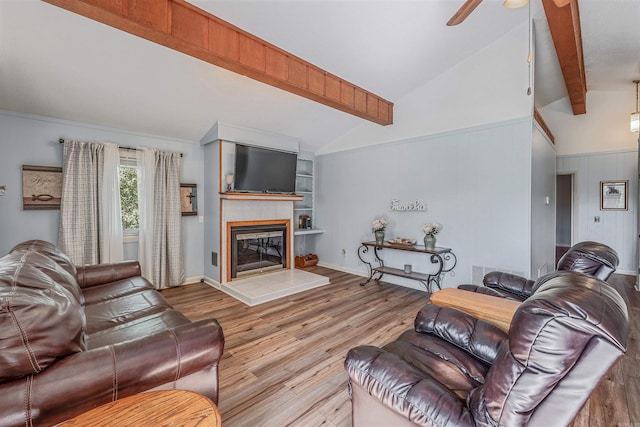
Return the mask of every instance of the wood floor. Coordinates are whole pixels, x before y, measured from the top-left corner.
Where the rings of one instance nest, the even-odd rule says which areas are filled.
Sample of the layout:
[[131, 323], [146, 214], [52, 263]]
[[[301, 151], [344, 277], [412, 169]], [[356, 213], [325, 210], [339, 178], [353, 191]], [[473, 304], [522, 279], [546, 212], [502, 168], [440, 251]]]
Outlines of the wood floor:
[[[249, 307], [204, 283], [164, 290], [163, 295], [189, 318], [195, 320], [213, 317], [222, 325], [226, 341], [223, 359], [219, 367], [220, 385], [219, 405], [224, 427], [249, 426], [350, 426], [351, 403], [348, 397], [343, 363], [346, 352], [352, 347], [363, 344], [382, 345], [394, 339], [403, 331], [412, 327], [415, 314], [427, 301], [427, 293], [387, 284], [373, 282], [364, 287], [358, 286], [363, 278], [320, 267], [311, 267], [309, 271], [331, 277], [329, 285], [257, 306]], [[576, 427], [640, 425], [640, 382], [638, 336], [640, 329], [637, 322], [640, 298], [633, 289], [634, 277], [614, 275], [609, 281], [621, 292], [629, 304], [632, 323], [627, 354], [603, 381], [571, 426]]]

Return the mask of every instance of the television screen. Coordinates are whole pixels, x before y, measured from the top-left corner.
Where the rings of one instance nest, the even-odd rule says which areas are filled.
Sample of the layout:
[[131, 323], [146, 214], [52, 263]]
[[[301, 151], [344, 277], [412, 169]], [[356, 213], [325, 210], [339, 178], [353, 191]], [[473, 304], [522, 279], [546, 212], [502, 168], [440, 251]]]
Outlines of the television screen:
[[234, 182], [235, 190], [240, 191], [270, 193], [295, 193], [297, 154], [245, 145], [236, 144]]

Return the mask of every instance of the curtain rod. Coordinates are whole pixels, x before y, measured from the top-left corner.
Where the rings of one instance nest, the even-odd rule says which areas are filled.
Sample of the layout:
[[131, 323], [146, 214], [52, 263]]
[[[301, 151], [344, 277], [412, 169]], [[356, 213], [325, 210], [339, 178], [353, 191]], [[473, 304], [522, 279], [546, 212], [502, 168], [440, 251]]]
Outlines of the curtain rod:
[[[138, 151], [139, 149], [134, 147], [120, 146], [117, 147], [120, 149], [121, 149], [133, 151]], [[59, 139], [59, 143], [64, 143], [65, 139], [61, 138]], [[183, 155], [184, 154], [180, 153], [180, 157], [183, 157]]]

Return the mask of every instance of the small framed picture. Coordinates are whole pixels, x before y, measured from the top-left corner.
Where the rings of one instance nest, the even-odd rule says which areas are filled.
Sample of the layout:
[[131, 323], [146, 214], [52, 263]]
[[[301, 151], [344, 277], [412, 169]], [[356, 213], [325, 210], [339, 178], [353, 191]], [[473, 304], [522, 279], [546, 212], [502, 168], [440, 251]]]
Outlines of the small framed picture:
[[62, 167], [57, 167], [22, 165], [23, 202], [23, 210], [60, 209], [62, 186]]
[[619, 180], [617, 181], [600, 181], [600, 210], [628, 210], [628, 180]]
[[180, 183], [180, 190], [181, 210], [182, 216], [193, 216], [197, 215], [197, 184]]

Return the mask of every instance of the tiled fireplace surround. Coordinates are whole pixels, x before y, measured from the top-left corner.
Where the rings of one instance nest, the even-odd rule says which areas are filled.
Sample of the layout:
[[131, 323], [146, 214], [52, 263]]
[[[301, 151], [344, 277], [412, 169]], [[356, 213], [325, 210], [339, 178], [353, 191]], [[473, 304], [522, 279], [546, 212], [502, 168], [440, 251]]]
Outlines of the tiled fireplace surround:
[[293, 224], [293, 206], [296, 196], [285, 195], [281, 196], [268, 196], [239, 194], [231, 196], [222, 196], [221, 202], [221, 283], [231, 282], [230, 265], [230, 252], [231, 240], [230, 231], [231, 225], [246, 225], [270, 223], [286, 223], [288, 228], [287, 255], [287, 268], [293, 268], [292, 248], [294, 247]]
[[[330, 280], [326, 277], [294, 268], [293, 256], [294, 240], [294, 217], [293, 204], [301, 196], [281, 195], [254, 195], [234, 193], [226, 193], [221, 195], [221, 254], [220, 261], [221, 271], [220, 289], [250, 306], [328, 284]], [[287, 269], [239, 279], [230, 280], [229, 241], [231, 224], [246, 223], [266, 223], [276, 222], [286, 223], [288, 227], [288, 236]]]

